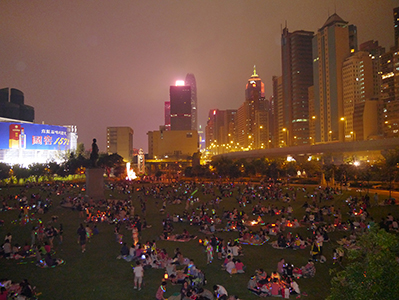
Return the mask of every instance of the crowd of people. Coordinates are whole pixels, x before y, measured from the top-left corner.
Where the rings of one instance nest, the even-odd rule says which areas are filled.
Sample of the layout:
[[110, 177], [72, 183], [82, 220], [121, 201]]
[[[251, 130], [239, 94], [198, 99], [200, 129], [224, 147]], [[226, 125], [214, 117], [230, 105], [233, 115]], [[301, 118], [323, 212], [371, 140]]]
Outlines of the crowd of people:
[[[170, 184], [162, 183], [142, 185], [133, 185], [126, 183], [115, 183], [107, 187], [123, 195], [125, 199], [111, 199], [94, 201], [83, 196], [81, 186], [65, 184], [43, 185], [38, 194], [2, 197], [3, 210], [19, 209], [20, 225], [32, 224], [31, 241], [22, 246], [12, 242], [12, 234], [6, 235], [0, 254], [7, 259], [22, 259], [35, 256], [37, 265], [44, 267], [52, 267], [62, 264], [63, 260], [54, 258], [54, 243], [63, 244], [63, 226], [55, 215], [44, 225], [38, 216], [48, 213], [53, 205], [52, 195], [62, 196], [61, 206], [76, 211], [82, 223], [77, 228], [76, 233], [81, 252], [85, 254], [87, 242], [98, 233], [97, 222], [106, 222], [114, 226], [115, 239], [121, 246], [118, 257], [134, 264], [134, 289], [141, 290], [145, 272], [150, 269], [165, 269], [165, 276], [156, 292], [156, 299], [164, 299], [167, 283], [182, 285], [180, 299], [233, 299], [222, 285], [214, 285], [212, 291], [206, 289], [206, 274], [197, 267], [190, 255], [184, 257], [178, 247], [171, 256], [166, 250], [157, 248], [156, 240], [141, 242], [141, 231], [151, 226], [146, 223], [147, 202], [153, 200], [162, 218], [162, 230], [156, 238], [167, 240], [176, 239], [182, 241], [194, 238], [200, 233], [206, 237], [201, 241], [208, 265], [220, 260], [222, 272], [231, 276], [235, 274], [252, 274], [246, 269], [243, 245], [262, 245], [272, 239], [271, 246], [277, 249], [310, 249], [310, 259], [304, 266], [296, 268], [282, 259], [278, 263], [277, 269], [269, 274], [260, 268], [249, 278], [247, 289], [258, 296], [277, 296], [302, 295], [296, 277], [312, 278], [316, 275], [316, 262], [325, 262], [327, 257], [341, 264], [346, 250], [356, 246], [356, 237], [375, 221], [369, 215], [370, 199], [365, 197], [350, 197], [345, 202], [349, 209], [347, 217], [343, 218], [340, 207], [336, 208], [328, 201], [338, 194], [338, 190], [318, 187], [313, 189], [291, 187], [287, 188], [275, 183], [248, 184], [191, 182], [175, 182]], [[330, 241], [329, 233], [336, 230], [345, 230], [351, 235], [338, 241], [333, 253], [325, 253], [323, 244]], [[294, 217], [293, 203], [297, 201], [297, 193], [300, 189], [307, 201], [302, 206], [304, 214], [302, 219]], [[398, 231], [398, 220], [390, 214], [379, 223], [380, 227], [390, 231]], [[228, 209], [221, 207], [227, 198], [236, 202], [236, 208]], [[224, 240], [219, 232], [231, 231], [236, 238]], [[188, 229], [176, 233], [174, 224], [184, 222]], [[305, 238], [300, 233], [292, 233], [292, 228], [307, 227]], [[173, 213], [173, 206], [184, 206], [181, 214]], [[200, 194], [211, 196], [211, 200], [205, 203], [199, 198]], [[125, 235], [126, 230], [132, 234]], [[296, 217], [301, 212], [295, 212]]]

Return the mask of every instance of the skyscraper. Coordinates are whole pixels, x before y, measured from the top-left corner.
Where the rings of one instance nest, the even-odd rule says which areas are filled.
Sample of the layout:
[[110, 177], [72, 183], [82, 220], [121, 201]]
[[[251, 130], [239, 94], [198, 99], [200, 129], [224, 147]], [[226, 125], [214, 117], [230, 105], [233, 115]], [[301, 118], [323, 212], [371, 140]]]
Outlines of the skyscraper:
[[399, 46], [399, 40], [398, 42], [399, 36], [399, 7], [397, 7], [393, 9], [394, 24], [394, 28], [395, 48], [398, 48]]
[[[273, 120], [274, 124], [272, 134], [273, 135], [272, 140], [273, 146], [277, 148], [287, 145], [287, 140], [284, 136], [283, 131], [284, 126], [283, 115], [283, 95], [282, 80], [282, 76], [272, 76], [273, 88], [273, 112], [274, 118]], [[288, 136], [289, 133], [286, 132]]]
[[191, 90], [190, 86], [182, 85], [178, 85], [174, 86], [170, 86], [170, 118], [171, 130], [191, 130], [192, 125], [191, 116]]
[[245, 91], [245, 100], [244, 102], [237, 111], [237, 138], [240, 146], [246, 149], [256, 149], [256, 145], [266, 144], [269, 140], [259, 141], [255, 141], [255, 136], [261, 137], [265, 137], [265, 135], [255, 135], [256, 129], [257, 127], [262, 126], [266, 127], [266, 124], [259, 124], [260, 120], [265, 120], [264, 116], [256, 118], [256, 114], [260, 111], [266, 111], [268, 108], [264, 95], [264, 84], [256, 72], [256, 68], [254, 66], [254, 72], [248, 80]]
[[344, 117], [342, 77], [342, 68], [344, 60], [352, 53], [356, 51], [356, 27], [352, 25], [348, 27], [348, 23], [334, 13], [327, 20], [314, 37], [312, 41], [314, 97], [315, 125], [315, 142], [320, 142], [343, 141], [344, 137], [343, 123], [340, 119]]
[[313, 32], [300, 30], [300, 31], [289, 32], [287, 27], [283, 29], [281, 41], [282, 61], [283, 107], [283, 121], [284, 127], [289, 133], [288, 145], [300, 145], [309, 143], [309, 120], [308, 97], [308, 89], [313, 83], [312, 54], [312, 44]]
[[192, 125], [191, 126], [191, 130], [198, 130], [198, 126], [197, 107], [197, 95], [196, 80], [193, 74], [188, 73], [186, 76], [185, 80], [185, 84], [186, 86], [190, 86], [191, 90], [191, 121]]
[[374, 97], [373, 79], [373, 64], [371, 56], [366, 51], [359, 51], [345, 59], [342, 70], [343, 76], [343, 103], [344, 107], [343, 126], [344, 136], [346, 141], [353, 141], [356, 134], [354, 127], [354, 116], [356, 104], [363, 102]]

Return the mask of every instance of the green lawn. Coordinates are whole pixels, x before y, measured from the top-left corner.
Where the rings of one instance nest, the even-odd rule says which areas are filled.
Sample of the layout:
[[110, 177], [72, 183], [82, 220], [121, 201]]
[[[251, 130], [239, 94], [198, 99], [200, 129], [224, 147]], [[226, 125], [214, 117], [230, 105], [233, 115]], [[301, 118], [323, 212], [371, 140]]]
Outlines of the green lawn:
[[[27, 277], [41, 294], [39, 298], [44, 300], [67, 299], [154, 299], [155, 293], [163, 277], [164, 270], [146, 270], [144, 277], [145, 286], [141, 291], [133, 290], [133, 276], [131, 263], [116, 259], [121, 246], [115, 241], [113, 224], [97, 223], [100, 234], [93, 237], [87, 245], [87, 251], [82, 254], [77, 241], [76, 231], [82, 220], [78, 212], [60, 207], [59, 203], [63, 195], [51, 195], [54, 204], [48, 214], [38, 215], [46, 225], [54, 214], [60, 218], [54, 225], [58, 228], [61, 222], [64, 226], [64, 242], [59, 245], [57, 236], [54, 242], [56, 253], [53, 257], [65, 259], [66, 264], [55, 268], [41, 269], [34, 264], [34, 258], [20, 261], [0, 259], [0, 277], [11, 279], [18, 282]], [[220, 269], [221, 261], [216, 260], [210, 265], [206, 265], [206, 255], [203, 247], [195, 240], [185, 243], [158, 240], [162, 227], [162, 219], [166, 216], [159, 211], [162, 201], [158, 199], [159, 205], [155, 205], [156, 200], [147, 196], [147, 222], [153, 226], [143, 231], [140, 241], [157, 240], [157, 247], [166, 249], [169, 254], [173, 254], [174, 248], [179, 247], [185, 257], [193, 258], [198, 268], [205, 272], [208, 283], [205, 288], [212, 289], [213, 284], [220, 284], [226, 287], [229, 293], [237, 295], [242, 299], [258, 299], [258, 297], [248, 292], [246, 286], [250, 277], [257, 268], [262, 268], [268, 273], [276, 270], [277, 262], [282, 258], [298, 267], [305, 265], [309, 257], [309, 249], [293, 251], [289, 249], [281, 250], [273, 249], [269, 243], [259, 246], [243, 245], [245, 256], [240, 258], [247, 267], [245, 274], [230, 275]], [[308, 294], [305, 298], [310, 300], [323, 299], [329, 294], [331, 276], [329, 270], [340, 266], [332, 266], [332, 248], [338, 244], [334, 241], [348, 232], [335, 232], [330, 234], [332, 241], [324, 244], [324, 252], [328, 262], [322, 264], [316, 263], [317, 272], [315, 278], [298, 280], [300, 288]], [[9, 232], [13, 235], [13, 243], [23, 244], [30, 241], [31, 224], [22, 226], [17, 222], [11, 222], [18, 219], [18, 210], [0, 212], [0, 217], [5, 223], [0, 228], [0, 240]], [[395, 218], [399, 216], [398, 206], [392, 207], [381, 206], [377, 208], [371, 207], [370, 212], [376, 221], [391, 212]], [[251, 206], [239, 208], [235, 198], [224, 198], [219, 209], [219, 214], [225, 209], [231, 210], [235, 207], [244, 210], [250, 215]], [[295, 217], [300, 218], [305, 214], [302, 205], [306, 199], [299, 189], [297, 201], [292, 203]], [[347, 191], [345, 195], [335, 196], [335, 200], [324, 203], [328, 205], [334, 204], [336, 208], [341, 207], [345, 219], [347, 208], [344, 201], [348, 197]], [[181, 233], [185, 227], [191, 233], [197, 234], [197, 227], [184, 223], [174, 223], [176, 233]], [[18, 194], [22, 188], [4, 188], [0, 189], [0, 196]], [[182, 212], [185, 204], [167, 206], [167, 213]], [[236, 232], [220, 232], [216, 235], [227, 239], [239, 237]], [[169, 283], [165, 295], [169, 296], [180, 290], [180, 286], [174, 286]], [[300, 232], [304, 237], [311, 236], [306, 227], [291, 229], [293, 233]], [[116, 199], [125, 199], [127, 195], [107, 191], [106, 194]], [[124, 239], [129, 245], [132, 241], [131, 232], [123, 228]], [[132, 196], [136, 209], [136, 213], [141, 214], [136, 191]], [[196, 194], [202, 202], [211, 199], [211, 195], [202, 195], [200, 192]], [[263, 218], [266, 222], [274, 222], [277, 218], [268, 216]], [[79, 192], [77, 188], [68, 192], [75, 195]], [[278, 206], [287, 205], [280, 202], [273, 202]], [[28, 190], [28, 195], [39, 190]], [[204, 238], [203, 234], [198, 233], [198, 238]]]

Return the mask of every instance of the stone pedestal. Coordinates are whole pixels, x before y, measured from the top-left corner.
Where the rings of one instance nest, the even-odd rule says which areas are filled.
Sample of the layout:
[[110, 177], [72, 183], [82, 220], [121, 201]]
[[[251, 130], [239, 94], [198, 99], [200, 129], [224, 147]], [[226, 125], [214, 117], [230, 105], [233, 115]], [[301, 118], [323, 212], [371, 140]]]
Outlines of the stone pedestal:
[[86, 170], [86, 195], [94, 200], [99, 200], [104, 199], [104, 179], [103, 175], [104, 173], [104, 169], [100, 168], [89, 168], [87, 169]]

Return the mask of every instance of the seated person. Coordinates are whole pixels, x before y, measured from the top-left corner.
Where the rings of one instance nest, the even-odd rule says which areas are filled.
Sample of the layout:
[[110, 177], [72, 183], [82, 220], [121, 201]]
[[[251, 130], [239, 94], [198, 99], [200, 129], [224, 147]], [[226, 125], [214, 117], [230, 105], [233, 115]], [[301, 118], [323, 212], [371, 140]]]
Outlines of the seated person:
[[173, 285], [174, 284], [183, 284], [186, 280], [186, 275], [182, 272], [178, 272], [175, 274], [170, 275], [170, 277], [169, 277]]
[[199, 297], [203, 297], [200, 299], [210, 300], [214, 300], [214, 296], [212, 292], [209, 290], [201, 288], [199, 288], [197, 294]]
[[256, 295], [260, 295], [262, 293], [257, 284], [256, 276], [252, 276], [248, 282], [247, 287], [248, 290], [256, 294]]
[[302, 276], [305, 277], [314, 277], [316, 272], [316, 269], [312, 260], [309, 260], [307, 264], [301, 268], [302, 272]]
[[[225, 267], [227, 272], [230, 274], [232, 274], [233, 270], [234, 268], [235, 270], [235, 263], [231, 257], [230, 258]], [[237, 271], [236, 269], [235, 272]]]
[[59, 264], [59, 260], [55, 259], [52, 258], [50, 253], [47, 253], [45, 256], [45, 262], [48, 267], [58, 266], [57, 265]]
[[271, 286], [271, 295], [274, 296], [278, 296], [280, 295], [281, 285], [280, 286], [279, 282], [277, 278], [274, 278]]
[[242, 263], [240, 259], [236, 259], [232, 261], [235, 261], [235, 268], [237, 271], [237, 273], [245, 273], [244, 268], [245, 270], [245, 267], [243, 263]]

